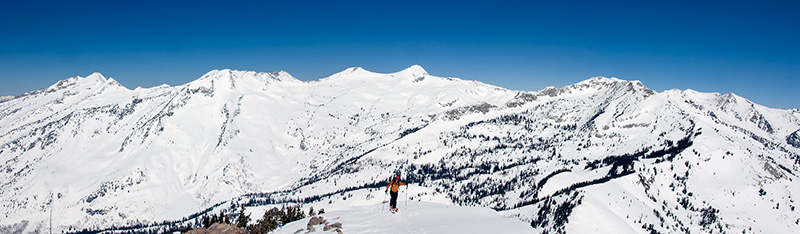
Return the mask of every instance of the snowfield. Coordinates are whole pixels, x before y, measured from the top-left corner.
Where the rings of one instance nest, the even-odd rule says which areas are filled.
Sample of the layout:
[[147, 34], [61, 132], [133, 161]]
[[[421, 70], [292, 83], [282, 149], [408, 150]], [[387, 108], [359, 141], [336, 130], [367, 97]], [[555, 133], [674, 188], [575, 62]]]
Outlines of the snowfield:
[[[409, 227], [436, 229], [457, 221], [446, 217], [488, 220], [480, 225], [497, 226], [512, 221], [538, 233], [789, 233], [800, 229], [798, 177], [800, 173], [800, 110], [769, 109], [734, 94], [704, 93], [688, 90], [653, 91], [639, 82], [598, 76], [562, 88], [548, 87], [538, 91], [515, 91], [478, 82], [430, 75], [417, 65], [395, 73], [383, 74], [352, 67], [321, 80], [303, 82], [284, 72], [265, 73], [216, 69], [185, 85], [129, 89], [98, 73], [65, 79], [45, 89], [33, 91], [0, 103], [0, 233], [49, 232], [51, 220], [55, 232], [168, 232], [200, 224], [203, 217], [221, 212], [234, 215], [242, 204], [251, 212], [288, 204], [301, 204], [340, 213], [345, 229], [359, 231], [381, 226], [357, 226], [381, 223], [384, 216], [375, 216], [376, 222], [361, 219], [382, 201], [376, 195], [394, 174], [409, 182], [409, 208], [397, 216]], [[516, 220], [493, 217], [498, 213]]]
[[[349, 234], [368, 233], [431, 234], [468, 233], [535, 233], [529, 225], [519, 220], [503, 217], [491, 209], [479, 207], [464, 207], [426, 202], [410, 201], [406, 207], [402, 202], [398, 202], [399, 212], [392, 214], [386, 209], [388, 203], [369, 206], [354, 206], [341, 210], [329, 211], [320, 216], [330, 223], [342, 222], [341, 232]], [[309, 217], [290, 223], [270, 233], [279, 234], [292, 234], [301, 229], [303, 234], [307, 232]], [[316, 231], [310, 233], [323, 233], [323, 224], [315, 227]]]

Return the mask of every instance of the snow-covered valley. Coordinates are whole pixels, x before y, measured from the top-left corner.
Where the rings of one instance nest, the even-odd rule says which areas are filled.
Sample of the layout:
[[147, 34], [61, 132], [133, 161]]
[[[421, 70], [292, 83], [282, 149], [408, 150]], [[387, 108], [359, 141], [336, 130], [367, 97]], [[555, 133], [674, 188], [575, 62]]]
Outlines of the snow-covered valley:
[[[233, 214], [241, 204], [253, 211], [284, 204], [299, 204], [322, 208], [350, 223], [365, 223], [364, 207], [378, 206], [388, 177], [398, 174], [411, 185], [406, 195], [412, 210], [473, 209], [462, 213], [479, 216], [491, 209], [528, 227], [531, 232], [568, 233], [786, 233], [800, 228], [797, 178], [800, 171], [800, 110], [771, 109], [732, 94], [704, 93], [688, 90], [653, 91], [638, 82], [598, 76], [563, 88], [550, 87], [534, 92], [515, 91], [473, 81], [433, 76], [417, 65], [396, 73], [380, 74], [353, 67], [318, 81], [302, 82], [285, 72], [265, 73], [216, 69], [185, 85], [129, 89], [97, 73], [84, 77], [73, 77], [0, 103], [0, 218], [0, 230], [15, 232], [45, 232], [51, 227], [57, 232], [170, 231], [191, 223], [195, 226], [204, 215], [221, 212]], [[429, 218], [404, 214], [407, 222]], [[352, 232], [370, 232], [370, 227], [358, 227]], [[498, 225], [510, 219], [488, 218]], [[475, 206], [489, 209], [456, 207]]]

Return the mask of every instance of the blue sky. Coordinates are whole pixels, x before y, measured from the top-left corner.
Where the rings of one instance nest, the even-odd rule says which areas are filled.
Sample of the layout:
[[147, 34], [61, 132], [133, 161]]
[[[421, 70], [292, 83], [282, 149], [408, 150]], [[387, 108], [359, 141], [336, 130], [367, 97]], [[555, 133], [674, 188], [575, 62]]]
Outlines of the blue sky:
[[356, 65], [375, 72], [395, 72], [414, 64], [420, 64], [431, 74], [479, 81], [515, 90], [538, 90], [548, 86], [559, 87], [600, 75], [640, 81], [655, 91], [671, 89], [692, 89], [704, 92], [732, 92], [766, 106], [778, 108], [800, 108], [800, 4], [795, 1], [614, 1], [606, 2], [584, 1], [469, 1], [447, 2], [407, 1], [84, 1], [6, 1], [0, 11], [0, 95], [19, 95], [27, 91], [43, 88], [70, 76], [100, 72], [129, 88], [154, 86], [162, 84], [178, 85], [190, 82], [210, 70], [223, 68], [269, 72], [284, 70], [302, 80], [316, 80]]

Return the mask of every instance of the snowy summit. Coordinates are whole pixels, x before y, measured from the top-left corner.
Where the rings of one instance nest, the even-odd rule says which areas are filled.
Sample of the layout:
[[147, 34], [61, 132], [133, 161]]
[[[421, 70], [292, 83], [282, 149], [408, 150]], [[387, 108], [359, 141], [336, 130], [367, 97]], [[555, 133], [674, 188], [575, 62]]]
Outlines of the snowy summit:
[[0, 96], [0, 102], [4, 102], [10, 100], [14, 98], [14, 96]]

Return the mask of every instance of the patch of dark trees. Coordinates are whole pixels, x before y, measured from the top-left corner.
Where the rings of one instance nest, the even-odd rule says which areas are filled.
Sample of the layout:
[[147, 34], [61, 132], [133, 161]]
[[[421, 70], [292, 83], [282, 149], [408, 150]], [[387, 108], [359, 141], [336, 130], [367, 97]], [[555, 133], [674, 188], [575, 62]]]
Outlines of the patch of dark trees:
[[716, 209], [712, 207], [707, 207], [700, 210], [701, 212], [701, 220], [699, 223], [700, 226], [707, 229], [712, 227], [712, 225], [718, 221], [718, 216], [719, 210]]
[[541, 180], [539, 182], [537, 186], [535, 186], [535, 191], [533, 195], [533, 197], [538, 197], [538, 194], [541, 189], [543, 185], [547, 183], [547, 181], [556, 175], [566, 172], [568, 172], [572, 171], [566, 168], [562, 168], [551, 173], [546, 176]]
[[347, 187], [333, 192], [299, 198], [294, 198], [288, 197], [291, 192], [289, 190], [271, 193], [252, 193], [243, 195], [237, 198], [238, 202], [230, 204], [233, 209], [240, 204], [248, 207], [255, 206], [259, 206], [277, 204], [285, 204], [289, 203], [302, 204], [315, 202], [338, 194], [342, 195], [348, 192], [364, 189], [373, 188], [378, 188], [386, 186], [389, 182], [383, 181], [377, 182], [367, 183], [356, 186]]
[[582, 129], [589, 129], [594, 125], [594, 121], [601, 115], [605, 112], [605, 108], [606, 108], [608, 104], [606, 102], [605, 106], [600, 107], [594, 115], [590, 117], [582, 127]]
[[418, 131], [423, 128], [427, 126], [428, 125], [424, 125], [424, 126], [415, 127], [407, 129], [400, 133], [398, 139], [400, 139], [407, 136], [408, 135]]
[[409, 182], [421, 184], [427, 182], [439, 180], [445, 180], [457, 182], [468, 179], [476, 175], [483, 174], [490, 174], [494, 172], [501, 171], [523, 165], [534, 164], [543, 159], [539, 157], [524, 157], [524, 158], [506, 163], [502, 163], [495, 161], [487, 161], [475, 162], [465, 165], [454, 165], [443, 160], [436, 163], [420, 164], [409, 164], [406, 169], [406, 174], [405, 179]]
[[578, 191], [570, 191], [571, 194], [565, 196], [565, 201], [559, 202], [551, 197], [546, 198], [539, 204], [540, 206], [530, 225], [535, 228], [542, 228], [544, 229], [543, 233], [565, 233], [564, 227], [567, 222], [568, 224], [568, 218], [575, 207], [581, 204], [582, 200], [582, 197]]
[[[26, 152], [36, 147], [38, 142], [39, 149], [43, 150], [52, 144], [55, 143], [59, 136], [59, 132], [76, 116], [73, 112], [54, 121], [48, 122], [42, 126], [34, 129], [24, 136], [19, 137], [7, 143], [3, 144], [0, 148], [9, 150], [9, 152], [18, 152], [16, 151]], [[9, 135], [14, 132], [21, 131], [26, 127], [43, 123], [48, 119], [44, 119], [23, 125], [8, 132]], [[22, 141], [27, 138], [28, 139], [36, 139], [28, 144], [26, 144]]]
[[[300, 206], [284, 206], [281, 208], [274, 207], [266, 211], [262, 217], [262, 218], [251, 224], [248, 223], [250, 219], [249, 215], [246, 215], [244, 211], [244, 206], [242, 206], [238, 214], [235, 225], [242, 229], [243, 232], [248, 234], [253, 233], [267, 233], [289, 223], [305, 218], [306, 216], [305, 212], [300, 209]], [[312, 206], [309, 210], [308, 216], [315, 216], [316, 214]], [[209, 222], [210, 224], [203, 226], [207, 228], [215, 222]], [[319, 214], [323, 214], [324, 210], [321, 209]]]
[[[525, 183], [532, 183], [524, 178], [531, 178], [535, 175], [534, 171], [526, 170], [506, 181], [489, 179], [482, 181], [474, 181], [475, 177], [481, 175], [488, 175], [523, 165], [534, 164], [542, 159], [538, 157], [524, 157], [524, 158], [505, 163], [501, 163], [496, 161], [483, 161], [462, 165], [455, 165], [441, 160], [437, 163], [421, 164], [410, 164], [405, 169], [405, 178], [406, 182], [417, 184], [424, 184], [436, 188], [436, 192], [454, 191], [457, 185], [461, 184], [458, 190], [462, 191], [462, 194], [450, 194], [449, 198], [456, 204], [463, 205], [471, 205], [478, 204], [479, 200], [482, 198], [494, 195], [505, 195], [506, 191], [511, 191]], [[499, 204], [492, 209], [499, 210], [503, 210], [508, 207], [503, 204]]]
[[676, 143], [674, 143], [668, 140], [667, 142], [670, 146], [664, 149], [652, 151], [645, 149], [631, 154], [627, 154], [619, 156], [611, 156], [587, 163], [585, 169], [594, 170], [603, 167], [608, 166], [612, 167], [608, 175], [612, 176], [623, 173], [630, 172], [633, 170], [633, 163], [642, 159], [656, 159], [656, 163], [667, 161], [673, 161], [675, 157], [693, 144], [692, 140], [694, 135], [690, 135], [683, 138]]
[[548, 180], [556, 175], [560, 174], [564, 172], [568, 172], [572, 171], [566, 168], [562, 168], [551, 173], [546, 176], [541, 180], [540, 180], [539, 184], [536, 188], [538, 189], [536, 190], [541, 189], [541, 188]]
[[607, 166], [611, 166], [611, 168], [606, 176], [593, 180], [580, 182], [558, 191], [553, 194], [543, 198], [534, 197], [534, 199], [517, 203], [511, 208], [516, 208], [536, 204], [540, 202], [562, 194], [568, 193], [577, 189], [593, 185], [605, 183], [611, 180], [635, 173], [633, 163], [641, 159], [648, 159], [657, 158], [656, 162], [672, 161], [679, 154], [692, 145], [692, 140], [695, 133], [680, 140], [676, 143], [667, 148], [659, 150], [653, 151], [646, 149], [632, 154], [628, 154], [620, 156], [610, 156], [600, 160], [596, 160], [587, 164], [586, 169], [596, 169]]
[[106, 209], [95, 209], [87, 208], [83, 211], [90, 215], [94, 216], [95, 215], [104, 215], [108, 213], [110, 211]]
[[[533, 131], [540, 124], [522, 113], [502, 116], [494, 119], [472, 122], [462, 127], [460, 132], [450, 135], [455, 139], [480, 139], [486, 141], [494, 141], [499, 143], [490, 148], [486, 149], [461, 148], [444, 158], [453, 158], [464, 157], [469, 158], [471, 163], [467, 165], [450, 165], [443, 160], [437, 163], [424, 164], [420, 165], [410, 164], [403, 169], [404, 181], [412, 183], [433, 185], [441, 191], [452, 191], [454, 186], [475, 176], [490, 174], [523, 165], [534, 164], [543, 159], [536, 157], [528, 157], [507, 162], [487, 161], [477, 162], [476, 157], [483, 155], [500, 153], [505, 150], [512, 150], [524, 152], [543, 151], [554, 147], [554, 139], [532, 138], [517, 139], [509, 137], [493, 137], [466, 133], [471, 128], [480, 124], [501, 125], [513, 125], [520, 126], [529, 131]], [[469, 182], [461, 186], [461, 191], [469, 191], [469, 196], [449, 195], [455, 204], [470, 205], [478, 204], [478, 199], [493, 195], [504, 195], [506, 191], [510, 191], [524, 183], [535, 183], [522, 179], [534, 177], [537, 173], [530, 171], [525, 171], [507, 181], [493, 181]], [[303, 179], [293, 187], [298, 188], [312, 184], [329, 178], [334, 175], [352, 174], [357, 172], [364, 166], [359, 164], [359, 159], [392, 142], [368, 150], [358, 155], [336, 163], [336, 166], [326, 172], [318, 173]], [[374, 186], [380, 183], [373, 183], [340, 190], [332, 193], [303, 198], [298, 201], [288, 201], [291, 202], [304, 202], [317, 201], [330, 195]], [[266, 194], [266, 196], [252, 194], [247, 196], [260, 199], [251, 199], [246, 205], [274, 204], [288, 200], [274, 201], [268, 200], [273, 194]], [[414, 133], [428, 125], [403, 130], [395, 141]], [[573, 130], [578, 127], [573, 124], [562, 127], [566, 130]], [[505, 205], [500, 205], [494, 208], [500, 210], [509, 208]]]
[[800, 129], [798, 129], [788, 136], [787, 136], [786, 140], [787, 144], [797, 148], [800, 148]]

